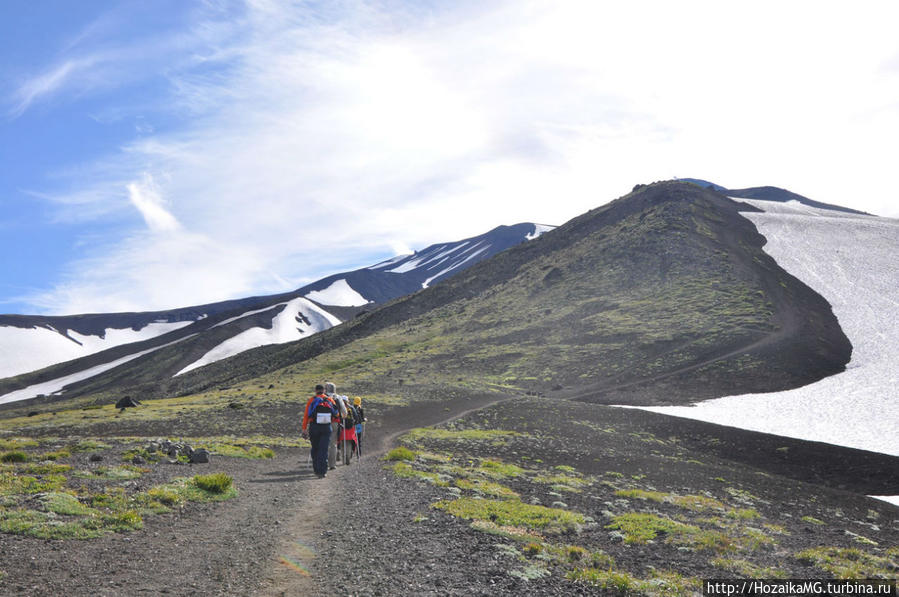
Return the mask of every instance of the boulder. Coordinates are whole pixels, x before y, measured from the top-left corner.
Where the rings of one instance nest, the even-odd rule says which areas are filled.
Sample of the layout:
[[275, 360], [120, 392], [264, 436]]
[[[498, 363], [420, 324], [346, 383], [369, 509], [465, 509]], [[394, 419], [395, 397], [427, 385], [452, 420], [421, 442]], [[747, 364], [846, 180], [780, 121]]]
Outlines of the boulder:
[[210, 453], [206, 450], [201, 448], [201, 449], [194, 450], [190, 456], [190, 463], [193, 464], [209, 463], [210, 459]]
[[139, 406], [140, 402], [134, 399], [130, 396], [125, 396], [116, 402], [115, 407], [121, 409]]

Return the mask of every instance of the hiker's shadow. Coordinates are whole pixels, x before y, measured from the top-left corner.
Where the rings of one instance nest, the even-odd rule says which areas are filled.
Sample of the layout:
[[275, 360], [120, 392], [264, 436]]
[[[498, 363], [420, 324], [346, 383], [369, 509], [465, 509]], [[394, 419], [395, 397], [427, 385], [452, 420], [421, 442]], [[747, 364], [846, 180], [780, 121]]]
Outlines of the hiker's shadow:
[[280, 483], [294, 481], [299, 481], [316, 478], [314, 471], [310, 468], [303, 467], [297, 470], [281, 471], [273, 471], [261, 474], [264, 477], [270, 477], [259, 479], [250, 479], [249, 483]]

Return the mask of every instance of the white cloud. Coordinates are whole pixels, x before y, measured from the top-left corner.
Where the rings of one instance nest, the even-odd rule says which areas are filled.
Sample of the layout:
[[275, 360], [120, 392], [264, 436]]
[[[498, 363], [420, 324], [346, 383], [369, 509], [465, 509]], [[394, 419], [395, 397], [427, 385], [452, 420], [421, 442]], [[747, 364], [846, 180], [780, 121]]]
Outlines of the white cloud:
[[35, 101], [52, 94], [61, 88], [75, 71], [89, 65], [83, 62], [67, 60], [44, 73], [26, 81], [17, 89], [12, 98], [14, 104], [8, 113], [10, 117], [16, 118], [25, 112]]
[[[62, 197], [97, 190], [106, 215], [128, 204], [137, 207], [151, 231], [168, 231], [170, 237], [134, 232], [93, 261], [73, 264], [70, 282], [43, 297], [47, 309], [64, 310], [96, 299], [93, 310], [109, 310], [108, 296], [139, 308], [157, 308], [284, 289], [282, 285], [376, 262], [388, 246], [396, 250], [478, 234], [496, 225], [530, 221], [557, 224], [629, 191], [636, 184], [679, 176], [700, 176], [733, 188], [766, 184], [780, 185], [815, 199], [899, 216], [893, 197], [888, 196], [893, 141], [899, 133], [896, 111], [882, 109], [897, 97], [898, 81], [881, 67], [896, 51], [891, 28], [897, 10], [889, 3], [849, 14], [817, 3], [758, 3], [741, 7], [719, 2], [559, 3], [550, 2], [466, 3], [421, 8], [360, 2], [308, 5], [256, 0], [237, 14], [212, 14], [159, 43], [175, 66], [148, 70], [166, 76], [172, 92], [165, 105], [188, 119], [177, 128], [156, 125], [152, 114], [142, 114], [142, 136], [99, 162], [73, 170], [74, 189]], [[134, 65], [148, 43], [119, 49], [102, 64], [111, 71]], [[190, 255], [199, 238], [207, 252], [223, 249], [242, 265], [230, 269], [214, 254], [205, 262]], [[117, 264], [126, 262], [152, 273], [139, 279], [129, 278]], [[180, 283], [181, 279], [215, 278], [208, 286]], [[865, 31], [850, 41], [845, 32]]]
[[149, 174], [145, 174], [141, 183], [134, 182], [126, 185], [131, 203], [138, 209], [151, 231], [160, 232], [169, 232], [179, 230], [180, 226], [177, 220], [166, 208], [163, 200], [153, 179]]

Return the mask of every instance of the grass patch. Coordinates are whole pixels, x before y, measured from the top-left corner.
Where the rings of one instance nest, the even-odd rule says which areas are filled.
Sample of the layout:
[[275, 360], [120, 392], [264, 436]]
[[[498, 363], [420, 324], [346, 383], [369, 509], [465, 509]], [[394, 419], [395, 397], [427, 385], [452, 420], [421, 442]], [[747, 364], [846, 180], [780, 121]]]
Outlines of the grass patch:
[[804, 522], [815, 525], [819, 526], [827, 524], [823, 521], [818, 519], [811, 516], [804, 516], [800, 519]]
[[639, 489], [628, 489], [615, 491], [615, 496], [628, 498], [646, 500], [661, 503], [669, 503], [693, 511], [701, 512], [711, 510], [725, 510], [726, 506], [722, 502], [710, 497], [699, 495], [687, 495], [683, 496], [674, 494], [655, 491], [647, 491]]
[[450, 485], [450, 479], [437, 473], [417, 470], [415, 469], [406, 461], [401, 460], [394, 463], [391, 469], [395, 476], [402, 478], [414, 478], [424, 480], [437, 486], [445, 487]]
[[513, 464], [507, 464], [497, 461], [488, 459], [482, 461], [479, 468], [480, 472], [491, 478], [498, 479], [510, 477], [516, 477], [522, 475], [526, 470]]
[[427, 428], [417, 428], [406, 434], [402, 439], [403, 443], [416, 444], [422, 441], [431, 440], [460, 442], [471, 441], [487, 441], [494, 445], [500, 445], [510, 438], [521, 437], [525, 434], [513, 431], [490, 429], [476, 429], [458, 430]]
[[633, 576], [626, 572], [612, 567], [604, 568], [589, 567], [576, 569], [568, 573], [567, 578], [622, 595], [643, 595], [653, 597], [692, 597], [700, 593], [702, 586], [701, 579], [683, 576], [673, 571], [652, 570], [650, 578], [644, 580]]
[[660, 535], [674, 536], [695, 535], [701, 530], [697, 527], [678, 522], [671, 519], [658, 516], [653, 514], [632, 512], [614, 517], [612, 523], [605, 528], [619, 530], [624, 534], [626, 543], [633, 544], [642, 544], [655, 539]]
[[558, 474], [554, 475], [542, 475], [534, 477], [533, 481], [538, 483], [551, 485], [555, 491], [580, 492], [583, 488], [592, 484], [591, 480], [586, 479], [565, 474]]
[[804, 550], [796, 555], [798, 560], [811, 564], [828, 572], [840, 579], [864, 579], [869, 578], [890, 579], [895, 578], [896, 562], [887, 557], [874, 555], [856, 548], [827, 547], [823, 546]]
[[195, 486], [204, 491], [213, 494], [225, 494], [232, 486], [233, 478], [223, 473], [214, 473], [212, 474], [195, 476], [192, 481]]
[[196, 447], [206, 449], [214, 454], [222, 456], [252, 459], [273, 459], [276, 454], [271, 448], [253, 445], [245, 446], [230, 444], [210, 444], [208, 445], [201, 445]]
[[19, 451], [13, 451], [9, 452], [6, 452], [0, 455], [0, 462], [5, 463], [23, 463], [28, 461], [28, 456], [25, 452]]
[[79, 501], [77, 497], [69, 493], [53, 492], [49, 492], [42, 495], [40, 500], [47, 511], [62, 515], [75, 516], [95, 515], [97, 511]]
[[22, 448], [35, 447], [39, 445], [37, 441], [27, 438], [12, 438], [6, 439], [0, 438], [0, 449], [5, 451], [21, 449]]
[[507, 487], [497, 483], [478, 479], [471, 480], [465, 479], [457, 479], [455, 482], [456, 487], [495, 497], [511, 499], [520, 497], [518, 493]]
[[93, 440], [84, 440], [70, 447], [71, 452], [83, 452], [104, 450], [109, 448], [112, 446]]
[[389, 451], [385, 457], [385, 460], [390, 461], [407, 461], [411, 462], [415, 460], [416, 453], [408, 448], [401, 446]]
[[61, 488], [65, 485], [67, 480], [65, 476], [60, 474], [55, 474], [41, 475], [37, 477], [29, 475], [18, 475], [7, 472], [0, 472], [0, 495], [30, 494], [34, 494], [57, 490]]
[[150, 470], [132, 465], [125, 464], [116, 466], [102, 466], [90, 471], [78, 471], [73, 475], [80, 478], [101, 478], [111, 480], [129, 480], [138, 478]]
[[501, 526], [521, 527], [549, 532], [559, 532], [574, 529], [585, 522], [584, 515], [560, 509], [528, 504], [515, 500], [476, 499], [463, 497], [455, 500], [437, 502], [433, 506], [459, 518], [471, 520], [489, 521]]
[[37, 457], [36, 460], [43, 461], [55, 461], [71, 457], [71, 452], [66, 449], [61, 449], [55, 451], [42, 454]]

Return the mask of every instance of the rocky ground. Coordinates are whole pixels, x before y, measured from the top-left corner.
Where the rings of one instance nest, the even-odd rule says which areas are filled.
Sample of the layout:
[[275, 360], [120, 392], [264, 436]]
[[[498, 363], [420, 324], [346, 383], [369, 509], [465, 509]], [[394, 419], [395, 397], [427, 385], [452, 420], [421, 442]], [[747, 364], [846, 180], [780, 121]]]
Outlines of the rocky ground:
[[[190, 503], [169, 513], [145, 517], [142, 529], [85, 540], [52, 540], [0, 533], [0, 594], [137, 595], [337, 595], [638, 594], [694, 594], [700, 578], [776, 577], [899, 576], [899, 508], [864, 496], [862, 492], [899, 494], [899, 460], [855, 451], [749, 433], [637, 411], [572, 403], [549, 409], [535, 398], [491, 399], [470, 396], [455, 401], [425, 402], [370, 414], [369, 445], [363, 458], [318, 480], [311, 473], [304, 448], [281, 448], [274, 459], [214, 458], [210, 465], [157, 465], [135, 482], [149, 486], [175, 476], [220, 471], [232, 476], [239, 496], [222, 502]], [[411, 450], [404, 458], [385, 462], [382, 456], [399, 444]], [[531, 505], [557, 521], [545, 523], [526, 520]], [[441, 432], [402, 433], [446, 421]], [[525, 507], [510, 513], [497, 508], [508, 499]], [[109, 461], [122, 451], [116, 446], [96, 451]], [[78, 466], [91, 467], [87, 452], [72, 456]]]

